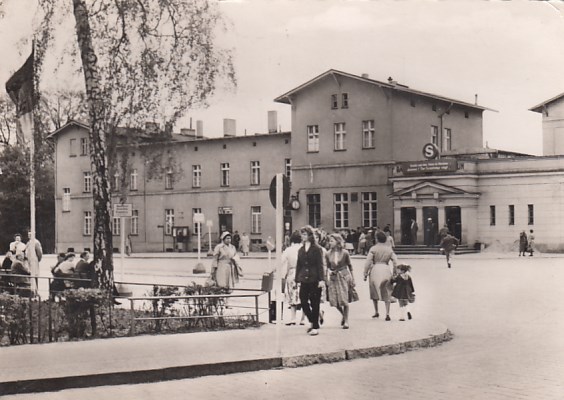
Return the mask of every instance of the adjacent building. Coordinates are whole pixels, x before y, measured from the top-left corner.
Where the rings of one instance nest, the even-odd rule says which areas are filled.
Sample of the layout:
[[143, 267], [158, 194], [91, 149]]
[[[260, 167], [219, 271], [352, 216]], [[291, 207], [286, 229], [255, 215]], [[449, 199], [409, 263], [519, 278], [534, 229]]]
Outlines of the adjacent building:
[[[114, 247], [119, 247], [121, 235], [126, 235], [134, 252], [190, 251], [196, 248], [198, 229], [202, 232], [201, 242], [208, 246], [209, 231], [214, 242], [219, 233], [226, 230], [244, 232], [258, 245], [269, 236], [276, 235], [272, 222], [276, 215], [269, 199], [270, 181], [276, 173], [286, 171], [290, 175], [290, 133], [278, 132], [246, 136], [234, 136], [234, 121], [230, 120], [225, 123], [227, 129], [224, 136], [219, 138], [205, 138], [191, 130], [168, 136], [158, 135], [135, 146], [117, 148], [120, 160], [127, 156], [125, 177], [123, 167], [116, 167], [110, 173], [113, 202], [131, 204], [132, 216], [123, 227], [119, 218], [113, 218]], [[88, 149], [88, 126], [76, 121], [71, 121], [49, 136], [56, 142], [56, 241], [58, 250], [91, 248], [94, 210], [91, 194], [92, 186], [92, 175]], [[194, 214], [204, 214], [205, 222], [199, 225], [194, 223]]]

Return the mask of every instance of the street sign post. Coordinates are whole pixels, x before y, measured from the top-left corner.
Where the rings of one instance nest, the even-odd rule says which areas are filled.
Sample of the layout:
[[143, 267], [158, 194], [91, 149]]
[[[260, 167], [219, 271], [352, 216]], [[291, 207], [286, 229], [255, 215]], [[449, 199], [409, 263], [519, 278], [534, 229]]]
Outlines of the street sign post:
[[205, 220], [205, 215], [202, 213], [195, 213], [193, 217], [193, 221], [195, 225], [196, 223], [198, 227], [198, 261], [200, 261], [201, 255], [201, 228], [202, 224]]
[[113, 218], [120, 218], [120, 259], [121, 267], [120, 265], [121, 273], [121, 281], [124, 282], [124, 264], [125, 242], [125, 218], [129, 218], [132, 217], [132, 203], [124, 203], [122, 204], [114, 204], [113, 211]]
[[208, 253], [209, 255], [213, 254], [212, 251], [211, 233], [211, 229], [213, 225], [213, 221], [212, 220], [208, 220], [206, 221], [206, 225], [208, 228], [209, 245], [209, 249]]

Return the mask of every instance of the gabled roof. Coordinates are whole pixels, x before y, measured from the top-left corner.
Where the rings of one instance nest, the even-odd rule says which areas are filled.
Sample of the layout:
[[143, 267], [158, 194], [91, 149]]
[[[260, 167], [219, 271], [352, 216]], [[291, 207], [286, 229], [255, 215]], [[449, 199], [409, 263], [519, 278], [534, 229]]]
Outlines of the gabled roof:
[[492, 111], [497, 112], [496, 110], [474, 104], [437, 95], [412, 89], [404, 85], [396, 83], [387, 83], [368, 78], [369, 77], [360, 76], [340, 71], [334, 69], [330, 69], [305, 83], [274, 99], [275, 102], [290, 104], [290, 97], [295, 94], [311, 85], [328, 76], [333, 75], [338, 75], [361, 81], [381, 87], [425, 97], [456, 104], [475, 109]]
[[531, 111], [542, 113], [544, 107], [551, 103], [552, 103], [558, 100], [563, 97], [564, 97], [564, 93], [562, 93], [558, 95], [535, 106], [529, 109]]
[[439, 183], [432, 181], [422, 181], [411, 186], [404, 188], [398, 190], [388, 195], [391, 198], [395, 198], [403, 196], [411, 196], [411, 193], [420, 193], [427, 194], [425, 192], [429, 192], [428, 194], [431, 195], [436, 192], [440, 194], [447, 195], [464, 196], [475, 197], [479, 195], [478, 193], [474, 193], [468, 192], [459, 188]]
[[53, 137], [70, 128], [71, 127], [80, 127], [84, 129], [89, 130], [90, 128], [88, 124], [79, 121], [73, 120], [69, 120], [66, 124], [61, 127], [48, 135], [46, 139], [54, 138]]

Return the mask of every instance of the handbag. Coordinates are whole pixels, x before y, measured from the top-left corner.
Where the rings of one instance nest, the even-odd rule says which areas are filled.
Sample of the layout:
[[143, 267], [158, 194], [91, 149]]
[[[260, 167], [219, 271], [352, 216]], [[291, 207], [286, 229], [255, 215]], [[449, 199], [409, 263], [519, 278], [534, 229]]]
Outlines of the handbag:
[[354, 286], [350, 286], [349, 289], [349, 303], [359, 301], [359, 297], [357, 292]]

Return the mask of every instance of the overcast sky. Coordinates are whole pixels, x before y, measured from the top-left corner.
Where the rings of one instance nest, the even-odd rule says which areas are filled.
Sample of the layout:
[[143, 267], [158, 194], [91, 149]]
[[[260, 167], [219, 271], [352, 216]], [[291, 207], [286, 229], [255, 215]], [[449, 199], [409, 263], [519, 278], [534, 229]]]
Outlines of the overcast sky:
[[[231, 22], [229, 30], [220, 40], [234, 49], [238, 81], [237, 91], [233, 93], [219, 93], [212, 99], [210, 110], [193, 110], [187, 117], [204, 121], [204, 135], [212, 137], [223, 135], [223, 118], [237, 119], [237, 134], [267, 132], [267, 110], [277, 110], [281, 130], [290, 130], [290, 106], [272, 102], [275, 98], [331, 68], [355, 74], [368, 73], [372, 79], [386, 81], [389, 76], [411, 88], [472, 103], [477, 93], [479, 104], [500, 112], [484, 111], [484, 139], [490, 147], [542, 155], [541, 116], [527, 109], [564, 91], [564, 4], [559, 2], [507, 1], [414, 1], [322, 1], [222, 1], [220, 7]], [[6, 19], [0, 25], [2, 64], [0, 68], [0, 78], [4, 82], [26, 57], [13, 48], [25, 19], [25, 0], [7, 12]], [[189, 122], [186, 118], [182, 125], [187, 126]]]

